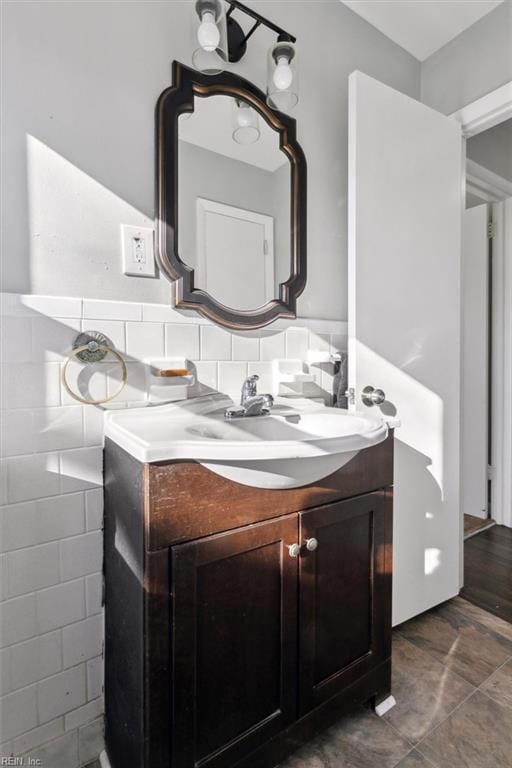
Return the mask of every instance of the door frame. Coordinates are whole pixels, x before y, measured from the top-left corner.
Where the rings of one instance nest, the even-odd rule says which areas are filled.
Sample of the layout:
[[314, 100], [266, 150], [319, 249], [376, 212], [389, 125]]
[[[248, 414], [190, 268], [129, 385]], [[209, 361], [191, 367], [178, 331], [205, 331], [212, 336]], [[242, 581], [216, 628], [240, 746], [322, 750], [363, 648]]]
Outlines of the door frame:
[[[507, 459], [510, 455], [510, 447], [512, 439], [512, 404], [503, 394], [512, 391], [512, 350], [509, 327], [505, 328], [504, 318], [512, 316], [512, 271], [506, 268], [504, 249], [504, 230], [502, 218], [493, 211], [493, 217], [497, 247], [493, 249], [492, 295], [493, 299], [491, 322], [492, 329], [491, 440], [492, 469], [491, 473], [492, 505], [493, 517], [497, 523], [512, 527], [512, 490], [509, 476], [510, 468]], [[463, 140], [467, 139], [512, 118], [512, 80], [450, 115], [460, 123]], [[491, 173], [472, 161], [466, 161], [466, 187], [488, 202], [499, 202], [512, 195], [512, 184], [498, 175]], [[463, 554], [463, 514], [461, 509], [461, 549]]]

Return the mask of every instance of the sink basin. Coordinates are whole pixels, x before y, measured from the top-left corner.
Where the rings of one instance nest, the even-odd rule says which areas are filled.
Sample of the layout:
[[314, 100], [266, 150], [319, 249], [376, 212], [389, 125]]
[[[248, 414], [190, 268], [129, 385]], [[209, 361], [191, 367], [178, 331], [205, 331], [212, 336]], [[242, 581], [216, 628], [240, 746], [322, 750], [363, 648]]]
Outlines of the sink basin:
[[106, 413], [105, 435], [140, 461], [146, 463], [176, 460], [190, 460], [199, 462], [218, 474], [240, 483], [262, 488], [290, 488], [303, 486], [327, 476], [348, 462], [361, 450], [383, 441], [388, 433], [387, 424], [378, 416], [332, 408], [306, 401], [294, 401], [292, 405], [278, 401], [269, 415], [225, 421], [224, 409], [234, 403], [226, 396], [213, 396], [160, 406]]

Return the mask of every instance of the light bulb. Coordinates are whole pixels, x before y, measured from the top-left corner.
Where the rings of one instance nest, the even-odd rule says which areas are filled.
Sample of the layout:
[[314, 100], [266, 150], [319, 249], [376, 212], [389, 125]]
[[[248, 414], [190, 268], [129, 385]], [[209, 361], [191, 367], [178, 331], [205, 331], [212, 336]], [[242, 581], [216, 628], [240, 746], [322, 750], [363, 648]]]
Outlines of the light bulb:
[[208, 52], [212, 52], [216, 50], [220, 41], [220, 34], [215, 21], [215, 17], [213, 13], [209, 11], [205, 11], [202, 15], [200, 24], [197, 31], [198, 42], [203, 49]]
[[293, 73], [287, 58], [284, 56], [278, 57], [277, 65], [273, 74], [273, 80], [274, 84], [278, 90], [286, 90], [291, 86], [293, 79]]

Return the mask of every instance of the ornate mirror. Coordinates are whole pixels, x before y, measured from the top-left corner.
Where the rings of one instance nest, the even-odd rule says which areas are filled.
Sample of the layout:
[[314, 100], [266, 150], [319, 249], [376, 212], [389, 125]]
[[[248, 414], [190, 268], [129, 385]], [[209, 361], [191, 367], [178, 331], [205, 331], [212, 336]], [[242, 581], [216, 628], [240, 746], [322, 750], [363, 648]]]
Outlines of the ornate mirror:
[[295, 120], [268, 107], [263, 93], [252, 84], [231, 73], [208, 76], [173, 62], [173, 85], [162, 93], [157, 104], [157, 251], [161, 268], [176, 284], [176, 306], [195, 309], [216, 322], [233, 329], [257, 328], [268, 324], [280, 317], [295, 317], [297, 299], [306, 284], [306, 161], [296, 138]]

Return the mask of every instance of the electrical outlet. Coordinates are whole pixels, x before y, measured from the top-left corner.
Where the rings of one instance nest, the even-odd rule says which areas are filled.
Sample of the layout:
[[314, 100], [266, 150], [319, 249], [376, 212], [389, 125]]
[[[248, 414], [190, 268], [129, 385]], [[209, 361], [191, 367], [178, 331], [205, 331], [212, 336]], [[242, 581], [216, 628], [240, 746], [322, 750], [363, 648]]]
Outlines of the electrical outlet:
[[127, 275], [155, 277], [154, 245], [154, 231], [152, 228], [140, 227], [129, 225], [121, 225], [122, 254], [123, 260], [123, 273]]

